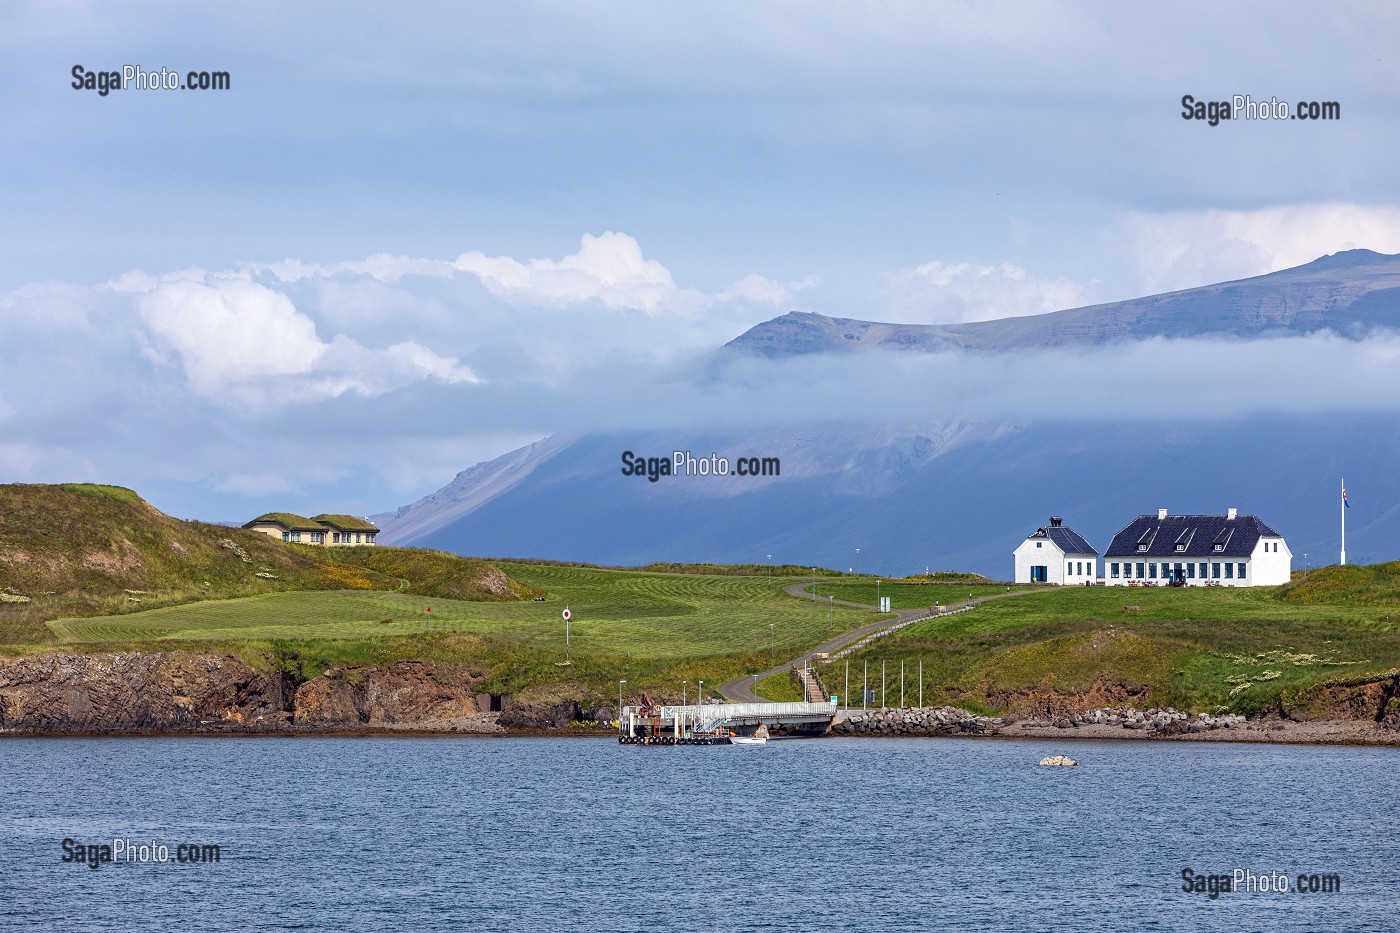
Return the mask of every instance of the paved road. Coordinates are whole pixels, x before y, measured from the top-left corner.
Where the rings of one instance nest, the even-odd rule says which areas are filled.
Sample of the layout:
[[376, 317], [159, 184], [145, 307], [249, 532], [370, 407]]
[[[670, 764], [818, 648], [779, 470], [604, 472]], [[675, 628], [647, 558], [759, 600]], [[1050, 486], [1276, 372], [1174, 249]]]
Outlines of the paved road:
[[[731, 702], [763, 703], [770, 702], [752, 691], [757, 681], [777, 673], [807, 664], [819, 653], [834, 653], [876, 632], [896, 626], [929, 613], [927, 607], [910, 610], [898, 610], [894, 619], [886, 617], [856, 629], [842, 633], [794, 659], [765, 671], [724, 683], [718, 691]], [[786, 586], [784, 591], [795, 597], [824, 602], [828, 598], [808, 592], [803, 588], [811, 586], [811, 582], [800, 582]], [[1043, 592], [1046, 588], [1031, 589], [1014, 589], [1007, 592], [980, 597], [972, 602], [981, 602], [1034, 592]], [[831, 601], [844, 606], [874, 610], [874, 606], [839, 599]], [[969, 600], [945, 604], [950, 609], [966, 608]]]

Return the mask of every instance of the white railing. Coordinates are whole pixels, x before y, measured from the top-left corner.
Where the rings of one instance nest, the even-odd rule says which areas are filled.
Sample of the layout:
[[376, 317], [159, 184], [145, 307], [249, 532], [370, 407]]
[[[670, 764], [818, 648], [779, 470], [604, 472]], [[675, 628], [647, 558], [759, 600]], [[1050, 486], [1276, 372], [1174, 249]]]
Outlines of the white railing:
[[[654, 708], [652, 715], [666, 725], [663, 729], [675, 729], [678, 724], [682, 733], [712, 733], [728, 725], [751, 721], [775, 722], [786, 721], [812, 721], [829, 720], [834, 716], [836, 707], [832, 703], [786, 702], [782, 703], [734, 703], [674, 706], [661, 706]], [[642, 716], [641, 707], [627, 706], [622, 709], [620, 723], [621, 730], [626, 733], [630, 717], [634, 715], [640, 720]]]

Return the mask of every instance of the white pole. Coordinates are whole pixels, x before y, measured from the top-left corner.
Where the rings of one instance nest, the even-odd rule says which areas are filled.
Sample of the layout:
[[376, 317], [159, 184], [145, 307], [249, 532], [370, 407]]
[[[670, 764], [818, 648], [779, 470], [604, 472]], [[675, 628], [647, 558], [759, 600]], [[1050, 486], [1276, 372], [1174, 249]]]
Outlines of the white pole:
[[1340, 565], [1346, 565], [1345, 530], [1345, 513], [1346, 509], [1345, 488], [1345, 482], [1343, 477], [1342, 482], [1341, 524], [1341, 540]]

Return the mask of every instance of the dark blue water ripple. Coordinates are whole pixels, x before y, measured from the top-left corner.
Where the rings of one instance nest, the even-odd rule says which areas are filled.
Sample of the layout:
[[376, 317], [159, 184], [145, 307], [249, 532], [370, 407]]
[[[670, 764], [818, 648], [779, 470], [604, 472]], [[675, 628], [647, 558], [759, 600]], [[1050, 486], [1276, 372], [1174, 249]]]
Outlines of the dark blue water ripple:
[[[378, 739], [20, 740], [0, 742], [0, 787], [4, 788], [0, 929], [106, 931], [148, 929], [253, 930], [417, 929], [631, 931], [787, 930], [1394, 930], [1400, 922], [1400, 875], [1391, 838], [1400, 793], [1396, 750], [1133, 742], [1080, 744], [975, 740], [835, 740], [775, 742], [764, 748], [640, 748], [602, 739]], [[223, 858], [217, 865], [105, 865], [97, 871], [60, 862], [63, 837], [99, 843], [113, 838], [219, 844]], [[1215, 900], [1180, 892], [1180, 870], [1189, 866], [1202, 873], [1239, 868], [1340, 874], [1341, 894], [1229, 894]], [[1036, 767], [1040, 756], [1068, 751], [1083, 763], [1077, 769]]]

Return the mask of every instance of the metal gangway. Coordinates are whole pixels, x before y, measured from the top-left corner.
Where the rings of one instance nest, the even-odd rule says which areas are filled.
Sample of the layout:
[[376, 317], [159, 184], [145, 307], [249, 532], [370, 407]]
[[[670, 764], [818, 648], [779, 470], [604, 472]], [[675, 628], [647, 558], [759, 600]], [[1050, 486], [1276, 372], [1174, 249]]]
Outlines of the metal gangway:
[[830, 702], [779, 702], [775, 703], [721, 703], [659, 706], [649, 709], [638, 706], [624, 706], [619, 721], [619, 735], [625, 741], [646, 738], [659, 738], [668, 740], [666, 744], [685, 744], [686, 740], [700, 740], [708, 737], [727, 736], [728, 730], [740, 727], [790, 725], [829, 725], [836, 716], [837, 706]]

